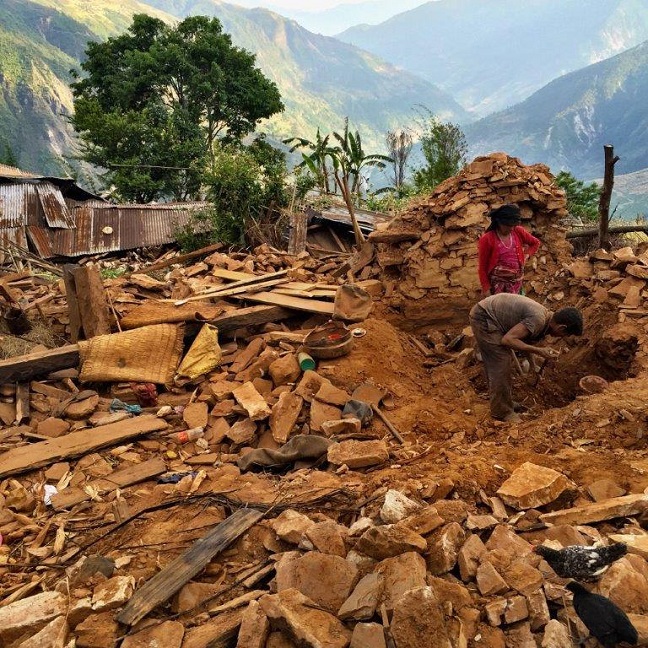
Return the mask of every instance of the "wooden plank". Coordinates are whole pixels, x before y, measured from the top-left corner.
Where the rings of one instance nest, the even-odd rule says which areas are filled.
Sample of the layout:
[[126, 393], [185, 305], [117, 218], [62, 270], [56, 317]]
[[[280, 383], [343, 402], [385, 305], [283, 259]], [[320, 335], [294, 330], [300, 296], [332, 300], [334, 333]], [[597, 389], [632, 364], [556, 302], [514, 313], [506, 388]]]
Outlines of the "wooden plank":
[[146, 415], [127, 420], [103, 426], [89, 430], [79, 430], [54, 439], [12, 449], [3, 454], [0, 464], [0, 478], [33, 470], [64, 459], [73, 458], [110, 445], [116, 445], [123, 442], [152, 432], [164, 430], [168, 427], [165, 421], [153, 415]]
[[[277, 285], [288, 282], [288, 278], [282, 277], [252, 284], [251, 280], [245, 280], [241, 282], [236, 282], [221, 289], [203, 293], [181, 300], [173, 301], [175, 306], [181, 306], [187, 303], [198, 301], [203, 301], [206, 299], [221, 298], [263, 288], [271, 287]], [[247, 285], [240, 285], [244, 283]]]
[[185, 584], [204, 569], [207, 564], [220, 552], [224, 550], [263, 517], [263, 513], [254, 509], [240, 509], [210, 531], [207, 535], [196, 542], [183, 554], [173, 561], [148, 581], [137, 591], [117, 617], [118, 621], [126, 625], [134, 625], [159, 605], [165, 602]]
[[[279, 306], [256, 305], [237, 309], [219, 316], [208, 322], [218, 328], [219, 336], [225, 336], [230, 333], [239, 329], [250, 326], [254, 326], [271, 322], [276, 322], [294, 316], [294, 312]], [[188, 322], [185, 329], [186, 335], [195, 335], [203, 325], [203, 322]]]
[[313, 299], [306, 299], [277, 294], [270, 292], [261, 292], [251, 295], [247, 295], [235, 296], [236, 299], [244, 299], [247, 301], [252, 301], [267, 304], [272, 304], [295, 310], [321, 314], [333, 315], [333, 303], [321, 301]]
[[[84, 486], [100, 495], [106, 493], [111, 492], [119, 488], [132, 485], [166, 472], [166, 464], [162, 458], [157, 457], [147, 461], [114, 472], [104, 478], [93, 480]], [[68, 508], [74, 505], [91, 499], [91, 495], [83, 488], [69, 487], [52, 496], [51, 500], [53, 507], [57, 510]]]
[[244, 280], [244, 279], [257, 277], [259, 275], [254, 275], [253, 273], [249, 273], [238, 271], [233, 271], [222, 268], [214, 268], [211, 274], [216, 277], [226, 279], [232, 281]]
[[16, 383], [16, 394], [15, 399], [16, 407], [15, 424], [18, 425], [24, 420], [28, 419], [30, 415], [30, 392], [29, 383]]
[[41, 351], [11, 358], [0, 361], [0, 384], [12, 382], [20, 382], [29, 380], [37, 376], [59, 370], [77, 366], [80, 362], [79, 347], [75, 344], [45, 351]]
[[[165, 260], [144, 268], [137, 270], [136, 273], [141, 274], [146, 274], [161, 269], [165, 268], [171, 265], [184, 263], [186, 261], [213, 253], [223, 248], [223, 243], [217, 243], [201, 249], [181, 255], [171, 257]], [[127, 277], [135, 273], [131, 272], [124, 275]]]

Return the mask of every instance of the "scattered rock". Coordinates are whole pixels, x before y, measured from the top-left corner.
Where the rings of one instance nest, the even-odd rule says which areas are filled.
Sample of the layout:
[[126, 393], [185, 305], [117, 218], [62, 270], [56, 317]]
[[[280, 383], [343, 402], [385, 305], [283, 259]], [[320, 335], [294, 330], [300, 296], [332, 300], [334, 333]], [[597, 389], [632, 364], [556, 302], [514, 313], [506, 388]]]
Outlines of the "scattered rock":
[[525, 462], [513, 472], [509, 479], [505, 481], [497, 492], [498, 496], [509, 506], [521, 510], [541, 507], [557, 499], [570, 485], [569, 480], [563, 475], [555, 470], [534, 464], [529, 462]]
[[401, 521], [421, 508], [420, 504], [412, 500], [397, 490], [389, 489], [386, 494], [383, 505], [380, 511], [380, 517], [385, 524], [394, 524]]
[[267, 615], [272, 628], [284, 632], [298, 645], [307, 648], [347, 648], [351, 637], [351, 632], [333, 615], [317, 608], [313, 602], [295, 589], [288, 589], [273, 595], [266, 595], [259, 600], [262, 611]]
[[423, 552], [427, 550], [427, 543], [424, 538], [405, 527], [393, 525], [370, 527], [357, 541], [355, 549], [377, 560], [393, 557], [411, 551]]
[[448, 625], [439, 602], [435, 598], [432, 588], [427, 586], [407, 591], [395, 605], [391, 626], [391, 633], [398, 648], [430, 648], [430, 642], [433, 637], [435, 648], [452, 648], [448, 632]]
[[363, 441], [350, 440], [339, 443], [335, 443], [328, 447], [327, 458], [330, 463], [337, 466], [346, 465], [351, 469], [363, 468], [380, 464], [389, 460], [389, 452], [386, 442], [381, 440], [371, 441]]
[[337, 613], [338, 618], [342, 620], [351, 619], [358, 621], [371, 619], [375, 613], [382, 595], [384, 583], [384, 578], [382, 574], [378, 573], [371, 573], [362, 578], [356, 586], [354, 590], [342, 605]]

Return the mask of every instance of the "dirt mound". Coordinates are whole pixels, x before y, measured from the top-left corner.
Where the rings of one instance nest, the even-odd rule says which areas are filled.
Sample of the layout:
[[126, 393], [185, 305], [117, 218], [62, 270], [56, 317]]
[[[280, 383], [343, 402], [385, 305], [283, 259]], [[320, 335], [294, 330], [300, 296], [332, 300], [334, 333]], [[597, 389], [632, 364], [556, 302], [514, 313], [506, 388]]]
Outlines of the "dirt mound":
[[560, 223], [567, 215], [564, 192], [555, 185], [549, 169], [543, 165], [524, 166], [518, 159], [502, 153], [496, 153], [489, 156], [477, 158], [459, 174], [439, 185], [431, 195], [389, 223], [386, 228], [372, 233], [369, 238], [377, 245], [376, 262], [389, 280], [393, 281], [390, 304], [405, 316], [407, 326], [414, 327], [432, 323], [436, 324], [464, 319], [469, 308], [478, 298], [480, 289], [477, 272], [477, 241], [489, 223], [488, 212], [505, 203], [518, 203], [522, 213], [523, 225], [542, 240], [540, 251], [528, 266], [527, 277], [531, 297], [538, 293], [544, 281], [552, 276], [570, 256], [571, 248], [565, 237], [565, 229]]

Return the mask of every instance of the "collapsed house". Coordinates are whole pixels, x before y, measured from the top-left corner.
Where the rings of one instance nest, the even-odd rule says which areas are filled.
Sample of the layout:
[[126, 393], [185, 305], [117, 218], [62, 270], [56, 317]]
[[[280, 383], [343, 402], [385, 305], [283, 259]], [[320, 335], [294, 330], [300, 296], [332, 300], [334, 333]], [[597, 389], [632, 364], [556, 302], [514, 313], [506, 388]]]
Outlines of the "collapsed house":
[[131, 204], [115, 205], [80, 187], [72, 179], [36, 175], [5, 165], [0, 165], [0, 255], [4, 256], [12, 245], [25, 250], [30, 249], [43, 259], [58, 257], [73, 257], [129, 250], [142, 247], [156, 246], [175, 242], [177, 231], [188, 224], [191, 213], [205, 208], [206, 203], [166, 203], [141, 205]]

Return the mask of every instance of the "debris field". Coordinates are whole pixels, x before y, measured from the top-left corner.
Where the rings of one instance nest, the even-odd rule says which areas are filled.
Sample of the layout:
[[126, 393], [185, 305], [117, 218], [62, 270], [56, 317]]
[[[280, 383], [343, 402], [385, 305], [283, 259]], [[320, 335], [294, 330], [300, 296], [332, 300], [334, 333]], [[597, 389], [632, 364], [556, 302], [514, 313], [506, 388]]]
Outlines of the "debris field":
[[[640, 645], [648, 645], [648, 471], [647, 416], [648, 252], [639, 245], [574, 259], [565, 235], [565, 202], [546, 169], [498, 154], [477, 160], [418, 205], [373, 232], [357, 252], [308, 250], [291, 255], [264, 245], [249, 253], [227, 253], [215, 246], [195, 257], [168, 252], [151, 263], [131, 263], [127, 272], [99, 273], [115, 262], [93, 259], [75, 266], [29, 260], [0, 274], [0, 295], [14, 311], [3, 319], [0, 381], [0, 647], [147, 648], [563, 648], [599, 645], [574, 611], [567, 578], [561, 578], [533, 548], [625, 544], [628, 551], [585, 586], [621, 607], [637, 630]], [[526, 217], [524, 225], [544, 242], [525, 279], [531, 297], [551, 308], [572, 304], [584, 310], [585, 335], [559, 342], [560, 357], [515, 378], [516, 396], [526, 408], [521, 424], [504, 424], [489, 419], [485, 380], [473, 350], [466, 312], [478, 298], [476, 243], [493, 205], [517, 201]]]

